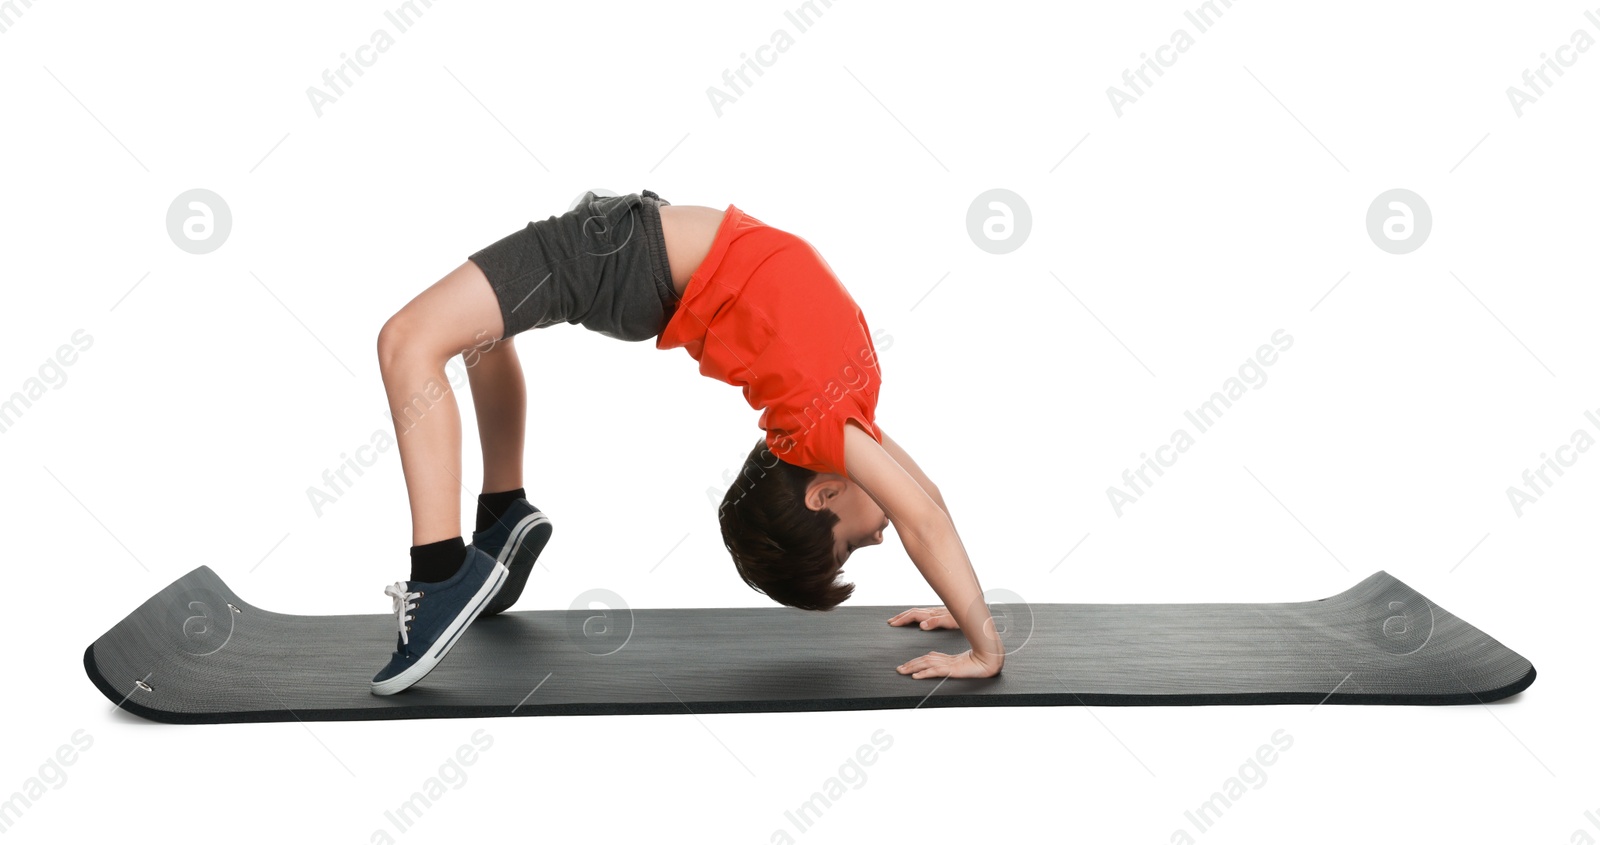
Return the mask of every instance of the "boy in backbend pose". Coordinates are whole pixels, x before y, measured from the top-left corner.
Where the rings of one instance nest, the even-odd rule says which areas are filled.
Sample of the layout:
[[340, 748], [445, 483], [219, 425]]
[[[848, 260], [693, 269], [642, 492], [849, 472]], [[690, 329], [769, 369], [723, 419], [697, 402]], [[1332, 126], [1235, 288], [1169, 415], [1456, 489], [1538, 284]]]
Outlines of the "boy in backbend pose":
[[[891, 521], [913, 562], [945, 605], [908, 609], [888, 624], [961, 629], [972, 648], [958, 655], [930, 652], [896, 667], [916, 678], [994, 676], [1005, 658], [974, 572], [936, 485], [874, 421], [880, 374], [866, 321], [853, 299], [808, 241], [765, 224], [735, 207], [674, 206], [647, 190], [624, 196], [584, 195], [568, 213], [532, 223], [481, 250], [390, 317], [377, 338], [381, 371], [397, 434], [413, 524], [410, 577], [384, 589], [393, 598], [398, 633], [395, 652], [371, 682], [374, 694], [395, 694], [420, 680], [442, 659], [476, 617], [499, 613], [514, 604], [553, 529], [548, 518], [526, 500], [522, 479], [526, 391], [512, 336], [566, 321], [622, 341], [655, 340], [656, 349], [683, 347], [706, 375], [742, 387], [764, 431], [717, 512], [724, 541], [744, 582], [782, 604], [813, 610], [829, 610], [850, 596], [854, 585], [835, 583], [846, 561], [860, 546], [878, 544]], [[482, 448], [484, 477], [470, 546], [461, 537], [459, 488], [461, 441], [460, 416], [442, 368], [456, 353], [465, 356]]]

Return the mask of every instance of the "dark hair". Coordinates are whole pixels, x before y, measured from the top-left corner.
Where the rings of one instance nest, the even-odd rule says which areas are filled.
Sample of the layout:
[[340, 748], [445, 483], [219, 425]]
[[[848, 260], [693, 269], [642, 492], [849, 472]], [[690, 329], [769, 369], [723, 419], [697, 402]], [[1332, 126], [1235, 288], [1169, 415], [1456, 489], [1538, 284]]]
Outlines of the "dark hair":
[[752, 449], [717, 511], [725, 544], [743, 581], [783, 605], [809, 610], [830, 610], [852, 595], [854, 584], [834, 582], [843, 567], [835, 558], [832, 528], [841, 518], [826, 508], [814, 511], [805, 506], [805, 489], [818, 472], [785, 462], [767, 447], [764, 438]]

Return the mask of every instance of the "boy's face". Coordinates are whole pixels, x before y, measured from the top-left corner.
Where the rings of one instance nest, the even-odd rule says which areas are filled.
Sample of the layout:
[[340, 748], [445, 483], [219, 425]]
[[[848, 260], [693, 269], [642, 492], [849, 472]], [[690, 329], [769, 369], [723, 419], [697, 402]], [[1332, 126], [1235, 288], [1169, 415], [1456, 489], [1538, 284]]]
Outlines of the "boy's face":
[[845, 477], [834, 474], [820, 474], [807, 488], [806, 503], [809, 508], [817, 510], [825, 507], [840, 517], [840, 521], [833, 528], [836, 558], [842, 563], [860, 546], [881, 544], [883, 531], [890, 523], [883, 511], [861, 487]]

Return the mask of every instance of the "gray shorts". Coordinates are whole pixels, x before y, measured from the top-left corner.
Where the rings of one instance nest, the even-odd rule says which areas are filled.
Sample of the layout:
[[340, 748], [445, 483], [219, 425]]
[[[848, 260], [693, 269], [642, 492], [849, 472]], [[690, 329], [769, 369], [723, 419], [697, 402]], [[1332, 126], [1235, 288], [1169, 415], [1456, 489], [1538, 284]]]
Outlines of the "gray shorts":
[[650, 190], [607, 198], [588, 191], [571, 211], [529, 225], [468, 256], [485, 274], [499, 302], [506, 337], [563, 322], [577, 324], [608, 337], [626, 341], [641, 341], [657, 338], [676, 309], [679, 300], [673, 288], [658, 207], [670, 204]]

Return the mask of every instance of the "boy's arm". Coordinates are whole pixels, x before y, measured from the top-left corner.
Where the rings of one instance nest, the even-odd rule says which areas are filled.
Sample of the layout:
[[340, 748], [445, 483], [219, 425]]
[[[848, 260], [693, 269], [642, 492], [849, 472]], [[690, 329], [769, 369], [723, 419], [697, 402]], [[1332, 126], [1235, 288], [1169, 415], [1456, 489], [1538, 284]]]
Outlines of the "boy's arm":
[[850, 477], [881, 507], [893, 524], [909, 556], [966, 637], [972, 648], [957, 656], [934, 651], [899, 666], [899, 672], [918, 678], [941, 677], [990, 677], [1000, 672], [1005, 656], [973, 568], [951, 520], [918, 480], [866, 431], [853, 424], [844, 425], [844, 453]]
[[[884, 450], [911, 475], [948, 516], [948, 507], [938, 487], [902, 447], [886, 433], [882, 431], [882, 442]], [[910, 623], [925, 623], [925, 629], [958, 627], [943, 607], [931, 608], [913, 608], [896, 615], [889, 620], [889, 624], [898, 626]]]
[[948, 508], [939, 489], [923, 470], [915, 462], [905, 450], [885, 432], [882, 432], [882, 447], [904, 470], [914, 478], [923, 489], [938, 505], [948, 516]]
[[[902, 447], [885, 432], [881, 432], [883, 449], [910, 474], [948, 516], [948, 507], [938, 487]], [[891, 618], [889, 624], [897, 626], [919, 622], [924, 629], [949, 628], [959, 627], [943, 607], [909, 609]]]

